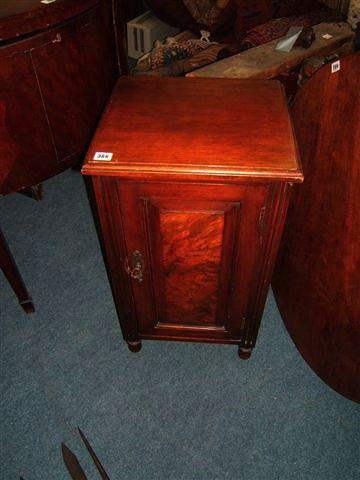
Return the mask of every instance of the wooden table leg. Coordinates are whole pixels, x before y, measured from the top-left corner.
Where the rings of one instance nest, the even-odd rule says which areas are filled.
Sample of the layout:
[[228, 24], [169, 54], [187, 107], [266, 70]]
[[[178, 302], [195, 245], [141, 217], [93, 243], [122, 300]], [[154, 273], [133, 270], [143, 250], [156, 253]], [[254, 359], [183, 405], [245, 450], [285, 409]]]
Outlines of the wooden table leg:
[[20, 304], [26, 313], [33, 313], [35, 310], [34, 305], [30, 296], [26, 288], [19, 271], [13, 258], [1, 229], [0, 230], [0, 267], [11, 286], [14, 292], [18, 298]]

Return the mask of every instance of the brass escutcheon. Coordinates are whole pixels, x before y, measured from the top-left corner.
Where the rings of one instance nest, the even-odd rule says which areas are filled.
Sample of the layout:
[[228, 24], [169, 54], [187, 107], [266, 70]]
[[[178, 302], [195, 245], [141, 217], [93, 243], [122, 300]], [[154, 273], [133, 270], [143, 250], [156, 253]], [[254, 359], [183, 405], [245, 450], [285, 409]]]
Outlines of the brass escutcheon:
[[141, 283], [143, 280], [144, 264], [144, 260], [142, 254], [137, 250], [136, 250], [132, 253], [131, 260], [131, 267], [127, 258], [125, 260], [125, 270], [130, 276], [133, 279], [139, 283]]

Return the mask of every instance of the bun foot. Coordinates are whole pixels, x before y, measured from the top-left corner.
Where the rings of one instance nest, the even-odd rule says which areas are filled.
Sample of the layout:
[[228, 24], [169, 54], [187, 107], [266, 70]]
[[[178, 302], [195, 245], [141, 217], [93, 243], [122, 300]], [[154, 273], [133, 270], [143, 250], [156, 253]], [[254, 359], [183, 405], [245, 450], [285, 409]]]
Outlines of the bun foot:
[[251, 357], [252, 349], [253, 348], [247, 348], [241, 347], [239, 346], [238, 350], [238, 354], [241, 359], [246, 360], [250, 358]]
[[128, 341], [127, 343], [130, 351], [135, 353], [140, 351], [142, 347], [142, 345], [141, 341], [132, 342]]

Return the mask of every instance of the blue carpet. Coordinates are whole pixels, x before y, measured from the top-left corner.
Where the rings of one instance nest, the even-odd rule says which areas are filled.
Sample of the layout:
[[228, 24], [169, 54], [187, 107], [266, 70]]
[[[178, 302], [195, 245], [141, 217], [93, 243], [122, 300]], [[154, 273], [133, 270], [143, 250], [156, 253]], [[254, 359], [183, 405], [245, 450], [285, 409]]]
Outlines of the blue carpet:
[[238, 359], [236, 347], [230, 346], [145, 341], [141, 353], [131, 354], [123, 343], [83, 183], [79, 172], [68, 171], [44, 183], [45, 199], [38, 203], [17, 194], [0, 199], [0, 223], [36, 306], [36, 313], [29, 316], [24, 314], [9, 286], [0, 274], [1, 308], [1, 480], [19, 479], [20, 474], [27, 480], [69, 479], [62, 461], [60, 445], [62, 440], [77, 454], [90, 480], [98, 477], [75, 428], [79, 425], [88, 437], [112, 479], [240, 480], [312, 480], [359, 479], [359, 407], [329, 389], [305, 364], [286, 332], [271, 294], [269, 296], [257, 346], [250, 361], [244, 362]]

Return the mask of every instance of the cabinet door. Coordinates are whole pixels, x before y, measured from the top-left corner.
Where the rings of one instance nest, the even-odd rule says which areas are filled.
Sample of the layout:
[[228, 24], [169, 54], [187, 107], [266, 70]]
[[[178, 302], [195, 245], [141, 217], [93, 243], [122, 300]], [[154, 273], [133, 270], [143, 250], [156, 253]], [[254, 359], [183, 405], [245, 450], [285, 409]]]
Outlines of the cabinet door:
[[17, 190], [40, 182], [57, 170], [56, 152], [53, 145], [51, 133], [44, 110], [43, 103], [36, 76], [34, 72], [31, 56], [28, 51], [22, 51], [20, 47], [11, 45], [0, 48], [0, 108], [1, 112], [0, 125], [0, 167], [2, 180], [0, 186], [0, 194], [7, 194]]
[[153, 337], [233, 341], [240, 338], [247, 318], [251, 314], [252, 296], [257, 283], [262, 246], [261, 225], [268, 188], [264, 186], [251, 186], [127, 183], [118, 183], [117, 187], [120, 203], [126, 247], [126, 256], [124, 268], [133, 274], [132, 283], [139, 333], [143, 337]]
[[109, 15], [102, 4], [77, 18], [43, 35], [42, 42], [33, 47], [31, 54], [50, 126], [59, 162], [65, 162], [72, 158], [78, 158], [84, 151], [96, 122], [110, 93], [116, 78], [116, 61]]

